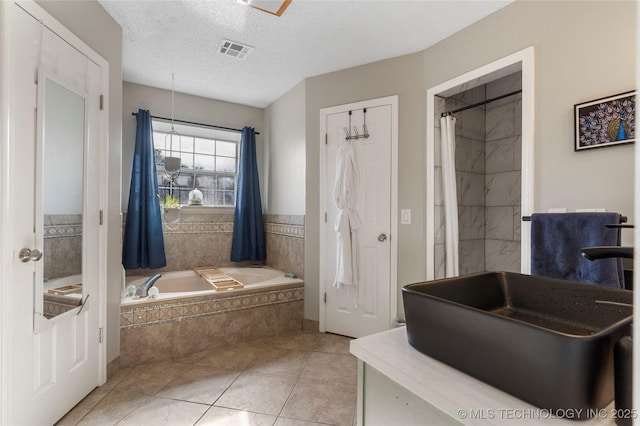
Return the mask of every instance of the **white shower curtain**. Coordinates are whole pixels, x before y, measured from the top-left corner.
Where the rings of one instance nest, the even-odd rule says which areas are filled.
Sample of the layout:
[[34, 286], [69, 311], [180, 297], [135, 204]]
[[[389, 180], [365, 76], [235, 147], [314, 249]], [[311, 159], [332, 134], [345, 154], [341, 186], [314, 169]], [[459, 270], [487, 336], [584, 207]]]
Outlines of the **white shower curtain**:
[[454, 277], [459, 275], [458, 232], [458, 215], [457, 192], [455, 162], [455, 127], [456, 119], [452, 116], [441, 117], [441, 142], [442, 184], [443, 198], [445, 213], [445, 277]]

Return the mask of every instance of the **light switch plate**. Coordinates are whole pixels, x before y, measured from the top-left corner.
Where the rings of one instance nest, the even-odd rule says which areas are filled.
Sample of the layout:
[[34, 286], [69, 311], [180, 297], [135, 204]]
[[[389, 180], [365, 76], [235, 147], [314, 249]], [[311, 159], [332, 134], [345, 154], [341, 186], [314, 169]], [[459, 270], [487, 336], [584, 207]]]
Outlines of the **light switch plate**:
[[411, 224], [411, 209], [401, 209], [401, 224], [406, 225]]

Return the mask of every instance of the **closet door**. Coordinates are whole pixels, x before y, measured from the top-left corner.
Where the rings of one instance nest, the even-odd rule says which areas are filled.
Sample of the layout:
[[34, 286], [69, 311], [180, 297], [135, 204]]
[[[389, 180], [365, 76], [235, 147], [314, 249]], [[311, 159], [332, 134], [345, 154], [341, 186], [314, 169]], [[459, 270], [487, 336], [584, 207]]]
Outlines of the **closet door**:
[[102, 204], [102, 171], [99, 152], [105, 141], [105, 112], [100, 109], [103, 73], [102, 68], [61, 36], [60, 28], [50, 29], [52, 19], [48, 16], [41, 22], [33, 17], [41, 12], [37, 6], [11, 3], [4, 8], [8, 46], [8, 76], [10, 92], [8, 97], [9, 133], [3, 166], [8, 166], [3, 187], [7, 190], [2, 219], [2, 229], [8, 246], [3, 251], [3, 264], [8, 270], [3, 276], [3, 307], [11, 321], [11, 326], [2, 328], [2, 341], [8, 343], [3, 364], [8, 368], [2, 378], [4, 388], [10, 390], [3, 396], [3, 419], [9, 424], [53, 424], [98, 385], [104, 382], [104, 362], [101, 339], [101, 288], [104, 284], [101, 216]]

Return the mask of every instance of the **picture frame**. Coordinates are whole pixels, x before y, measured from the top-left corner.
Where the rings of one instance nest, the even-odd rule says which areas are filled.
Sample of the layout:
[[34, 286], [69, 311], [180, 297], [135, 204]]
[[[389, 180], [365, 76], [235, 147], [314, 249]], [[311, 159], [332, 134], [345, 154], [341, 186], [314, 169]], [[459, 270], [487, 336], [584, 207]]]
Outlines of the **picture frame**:
[[636, 134], [635, 124], [636, 104], [636, 91], [627, 92], [574, 105], [575, 137], [574, 151], [580, 151], [612, 146], [634, 143]]

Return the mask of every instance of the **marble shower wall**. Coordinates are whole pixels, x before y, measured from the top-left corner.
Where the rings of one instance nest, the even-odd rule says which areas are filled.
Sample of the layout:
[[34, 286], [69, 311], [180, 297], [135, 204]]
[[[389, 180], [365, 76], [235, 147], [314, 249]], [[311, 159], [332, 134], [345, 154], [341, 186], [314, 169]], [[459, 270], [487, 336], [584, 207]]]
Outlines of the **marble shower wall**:
[[441, 142], [441, 126], [440, 122], [441, 114], [446, 111], [446, 102], [445, 98], [436, 96], [434, 106], [434, 121], [435, 131], [434, 144], [434, 265], [435, 269], [434, 276], [435, 279], [440, 279], [445, 277], [445, 269], [444, 265], [445, 259], [444, 250], [444, 240], [445, 236], [444, 232], [445, 218], [442, 193]]
[[[484, 107], [477, 107], [456, 113], [456, 146], [455, 155], [457, 187], [459, 242], [459, 271], [461, 275], [485, 271], [485, 190], [485, 111]], [[485, 86], [479, 86], [447, 99], [446, 104], [447, 110], [452, 110], [485, 100]]]
[[[197, 267], [210, 266], [224, 267], [234, 264], [230, 260], [234, 220], [234, 214], [214, 214], [192, 213], [183, 211], [178, 224], [163, 224], [163, 232], [167, 265], [163, 268], [152, 270], [128, 270], [126, 274], [145, 275], [157, 272], [187, 270]], [[304, 265], [304, 216], [264, 215], [267, 250], [266, 265], [287, 272], [293, 272], [299, 277], [303, 277]]]
[[[521, 125], [521, 95], [518, 94], [483, 106], [456, 113], [456, 169], [459, 225], [459, 256], [460, 274], [497, 270], [520, 272], [520, 213]], [[442, 180], [440, 150], [440, 116], [442, 112], [462, 107], [517, 90], [521, 88], [521, 74], [517, 73], [444, 99], [435, 97], [435, 208], [434, 213], [435, 279], [444, 278], [444, 211], [442, 197]]]
[[[486, 200], [485, 233], [485, 270], [520, 272], [521, 182], [521, 107], [521, 94], [517, 94], [486, 105], [486, 179], [485, 184]], [[522, 86], [520, 72], [486, 84], [487, 97], [491, 98], [519, 90]]]

